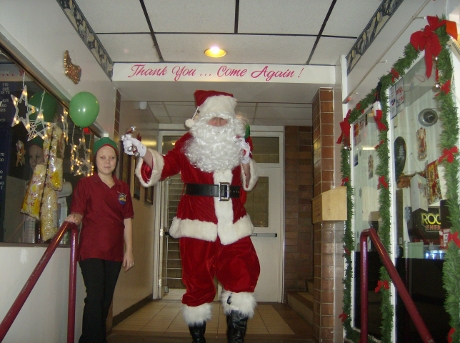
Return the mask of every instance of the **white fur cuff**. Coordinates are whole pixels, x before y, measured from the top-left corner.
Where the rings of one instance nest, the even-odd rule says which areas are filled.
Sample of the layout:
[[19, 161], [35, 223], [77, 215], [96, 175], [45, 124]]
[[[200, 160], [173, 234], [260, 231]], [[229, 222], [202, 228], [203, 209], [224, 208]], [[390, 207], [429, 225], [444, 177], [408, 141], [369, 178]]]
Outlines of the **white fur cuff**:
[[185, 322], [190, 326], [196, 325], [197, 324], [201, 324], [211, 319], [211, 304], [207, 303], [197, 306], [193, 306], [183, 305], [182, 311]]
[[222, 294], [221, 299], [224, 312], [227, 316], [232, 311], [236, 311], [241, 313], [251, 318], [253, 317], [255, 308], [257, 304], [255, 299], [253, 293], [245, 292], [236, 293], [225, 291]]

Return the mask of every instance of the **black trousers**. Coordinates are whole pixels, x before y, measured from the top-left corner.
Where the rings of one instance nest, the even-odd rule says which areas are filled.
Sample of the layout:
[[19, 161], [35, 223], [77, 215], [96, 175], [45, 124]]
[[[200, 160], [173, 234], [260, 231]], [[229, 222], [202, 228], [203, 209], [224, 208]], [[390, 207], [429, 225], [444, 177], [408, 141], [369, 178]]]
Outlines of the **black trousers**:
[[122, 266], [122, 262], [109, 261], [100, 259], [93, 258], [84, 260], [79, 262], [86, 289], [86, 296], [83, 314], [82, 333], [78, 343], [106, 343], [106, 321], [108, 313], [112, 300], [117, 280]]

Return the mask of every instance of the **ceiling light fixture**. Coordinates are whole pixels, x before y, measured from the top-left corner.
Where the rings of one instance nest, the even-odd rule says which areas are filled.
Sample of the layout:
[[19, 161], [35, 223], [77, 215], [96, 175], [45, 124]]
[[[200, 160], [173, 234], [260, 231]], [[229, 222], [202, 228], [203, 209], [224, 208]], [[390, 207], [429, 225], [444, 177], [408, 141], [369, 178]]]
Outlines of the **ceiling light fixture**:
[[226, 55], [226, 51], [216, 46], [214, 46], [204, 51], [205, 55], [209, 57], [215, 58], [219, 58], [224, 56]]

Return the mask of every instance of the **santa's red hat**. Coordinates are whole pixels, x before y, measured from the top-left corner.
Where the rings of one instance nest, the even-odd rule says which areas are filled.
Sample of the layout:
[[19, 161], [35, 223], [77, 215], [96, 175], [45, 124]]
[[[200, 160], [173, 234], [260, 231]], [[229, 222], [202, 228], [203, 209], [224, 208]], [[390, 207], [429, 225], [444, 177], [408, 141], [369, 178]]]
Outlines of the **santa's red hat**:
[[194, 94], [195, 99], [195, 103], [197, 107], [196, 111], [192, 118], [186, 120], [185, 125], [190, 128], [194, 125], [194, 120], [197, 115], [201, 117], [205, 116], [216, 117], [214, 116], [222, 117], [227, 119], [236, 117], [234, 111], [236, 104], [236, 99], [232, 96], [234, 95], [229, 93], [211, 90], [196, 90]]

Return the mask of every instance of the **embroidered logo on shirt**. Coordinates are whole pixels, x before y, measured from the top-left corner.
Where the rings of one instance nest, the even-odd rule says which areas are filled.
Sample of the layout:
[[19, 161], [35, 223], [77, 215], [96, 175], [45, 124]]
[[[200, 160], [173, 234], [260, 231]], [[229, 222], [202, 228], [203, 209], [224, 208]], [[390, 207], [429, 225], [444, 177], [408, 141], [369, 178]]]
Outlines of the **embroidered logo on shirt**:
[[120, 203], [120, 204], [124, 205], [126, 202], [126, 194], [122, 193], [119, 193], [118, 199]]

